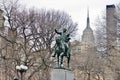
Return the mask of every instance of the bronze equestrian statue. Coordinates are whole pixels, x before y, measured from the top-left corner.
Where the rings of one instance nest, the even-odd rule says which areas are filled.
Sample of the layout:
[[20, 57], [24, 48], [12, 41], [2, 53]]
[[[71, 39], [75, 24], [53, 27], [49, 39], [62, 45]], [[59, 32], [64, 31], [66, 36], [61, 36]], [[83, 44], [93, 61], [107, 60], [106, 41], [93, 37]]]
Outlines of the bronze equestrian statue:
[[69, 69], [70, 58], [71, 54], [70, 56], [70, 36], [69, 38], [70, 34], [67, 34], [67, 30], [64, 28], [62, 32], [58, 32], [55, 28], [55, 32], [60, 35], [60, 37], [59, 35], [56, 39], [56, 42], [54, 50], [54, 55], [53, 56], [54, 58], [57, 54], [57, 60], [58, 68], [62, 68], [63, 61], [63, 57], [67, 57], [67, 66]]

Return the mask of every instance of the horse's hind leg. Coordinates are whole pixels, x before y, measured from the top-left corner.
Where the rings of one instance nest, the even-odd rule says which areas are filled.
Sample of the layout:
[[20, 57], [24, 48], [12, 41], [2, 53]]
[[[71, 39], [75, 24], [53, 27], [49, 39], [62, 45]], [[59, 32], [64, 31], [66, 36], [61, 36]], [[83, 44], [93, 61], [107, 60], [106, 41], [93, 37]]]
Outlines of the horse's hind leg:
[[60, 67], [60, 62], [58, 54], [57, 57], [57, 67]]
[[63, 56], [61, 56], [61, 61], [60, 66], [63, 67]]
[[70, 54], [68, 58], [67, 56], [67, 66], [69, 69], [70, 59]]
[[59, 56], [60, 62], [60, 67], [62, 67], [63, 61], [63, 53]]

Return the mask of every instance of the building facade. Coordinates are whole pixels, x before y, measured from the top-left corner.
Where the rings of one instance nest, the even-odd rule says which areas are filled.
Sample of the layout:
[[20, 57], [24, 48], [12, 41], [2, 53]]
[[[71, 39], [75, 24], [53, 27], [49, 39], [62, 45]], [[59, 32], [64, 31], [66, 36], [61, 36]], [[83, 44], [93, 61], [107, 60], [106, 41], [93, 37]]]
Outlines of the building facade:
[[[73, 68], [75, 67], [74, 73], [75, 77], [75, 80], [85, 80], [92, 79], [92, 78], [90, 74], [89, 76], [89, 71], [91, 75], [91, 72], [92, 68], [93, 70], [93, 65], [90, 64], [94, 63], [94, 60], [91, 59], [95, 59], [92, 57], [95, 57], [96, 51], [95, 44], [95, 40], [92, 28], [91, 29], [90, 25], [89, 10], [87, 10], [87, 19], [86, 28], [84, 29], [81, 41], [76, 41], [72, 42], [72, 53], [73, 57], [72, 59], [74, 64], [71, 65], [74, 65]], [[81, 66], [82, 67], [86, 67], [86, 69], [84, 68], [81, 70]]]
[[118, 80], [117, 77], [120, 76], [117, 72], [119, 72], [120, 70], [118, 67], [119, 65], [120, 67], [120, 62], [118, 61], [120, 61], [119, 57], [115, 57], [118, 56], [120, 56], [120, 44], [119, 46], [120, 41], [120, 37], [119, 33], [120, 35], [120, 30], [119, 30], [120, 28], [119, 27], [120, 21], [118, 21], [118, 17], [119, 19], [118, 14], [119, 16], [117, 9], [118, 8], [114, 5], [107, 5], [106, 8], [106, 32], [107, 36], [106, 34], [107, 38], [107, 54], [111, 56], [107, 57], [111, 60], [109, 61], [112, 61], [113, 64], [109, 65], [113, 68], [107, 68], [106, 75], [106, 77], [107, 75], [106, 80]]

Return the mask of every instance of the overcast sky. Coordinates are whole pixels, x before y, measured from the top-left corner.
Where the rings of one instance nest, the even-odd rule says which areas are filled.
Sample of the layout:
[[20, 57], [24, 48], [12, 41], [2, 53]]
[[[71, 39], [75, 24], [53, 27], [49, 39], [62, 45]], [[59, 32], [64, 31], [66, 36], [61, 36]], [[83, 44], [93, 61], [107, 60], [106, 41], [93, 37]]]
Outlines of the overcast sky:
[[44, 8], [50, 9], [53, 8], [51, 9], [61, 10], [66, 12], [72, 17], [73, 21], [78, 23], [79, 30], [78, 31], [78, 37], [77, 35], [78, 39], [80, 39], [78, 38], [82, 35], [82, 31], [85, 29], [86, 25], [87, 10], [87, 6], [89, 6], [90, 22], [91, 27], [94, 31], [95, 27], [94, 25], [96, 17], [104, 12], [102, 11], [105, 11], [106, 5], [114, 4], [118, 4], [120, 1], [118, 0], [20, 0], [22, 4], [29, 8], [29, 7]]

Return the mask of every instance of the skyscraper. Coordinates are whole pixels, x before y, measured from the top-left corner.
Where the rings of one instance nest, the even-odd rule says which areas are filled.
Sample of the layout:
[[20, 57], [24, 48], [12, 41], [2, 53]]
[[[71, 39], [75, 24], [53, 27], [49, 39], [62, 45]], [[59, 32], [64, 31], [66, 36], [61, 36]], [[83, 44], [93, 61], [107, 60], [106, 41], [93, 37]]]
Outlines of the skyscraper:
[[83, 32], [81, 44], [81, 53], [88, 53], [88, 49], [89, 50], [93, 51], [95, 46], [95, 41], [93, 33], [93, 31], [90, 26], [90, 22], [89, 13], [89, 8], [87, 11], [87, 23], [86, 27]]
[[115, 18], [116, 14], [116, 12], [115, 5], [107, 5], [106, 8], [106, 26], [107, 40], [107, 47], [111, 47], [112, 46], [116, 43], [117, 35], [117, 22]]

